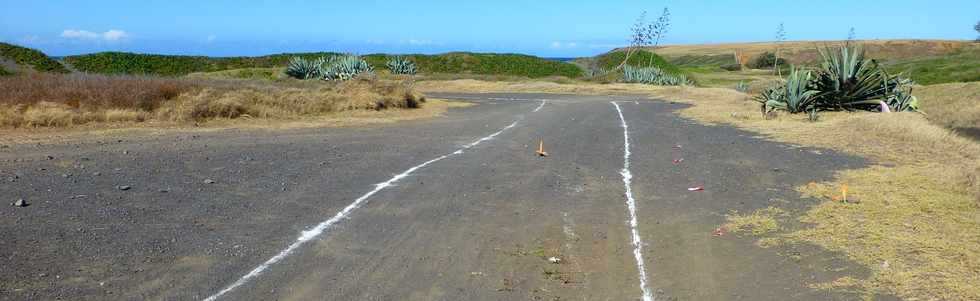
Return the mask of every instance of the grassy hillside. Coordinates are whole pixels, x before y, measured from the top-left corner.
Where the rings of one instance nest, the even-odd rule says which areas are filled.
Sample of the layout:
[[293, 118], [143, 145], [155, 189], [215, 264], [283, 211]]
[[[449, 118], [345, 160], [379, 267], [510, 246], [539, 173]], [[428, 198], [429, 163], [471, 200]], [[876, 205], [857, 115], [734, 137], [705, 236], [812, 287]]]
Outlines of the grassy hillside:
[[[682, 74], [681, 70], [676, 66], [657, 54], [647, 51], [640, 51], [630, 55], [627, 65], [638, 67], [648, 67], [652, 66], [673, 74]], [[593, 66], [603, 70], [611, 70], [619, 66], [626, 58], [626, 52], [622, 51], [613, 51], [599, 56], [594, 59]]]
[[[939, 56], [954, 53], [966, 47], [972, 47], [972, 41], [947, 40], [859, 40], [850, 42], [862, 45], [868, 52], [869, 57], [882, 61], [905, 60], [929, 56]], [[772, 42], [707, 44], [695, 45], [670, 45], [658, 47], [655, 52], [669, 59], [685, 56], [719, 56], [726, 55], [734, 58], [736, 51], [743, 60], [751, 58], [767, 51], [775, 51], [777, 44]], [[782, 49], [781, 56], [794, 64], [801, 64], [815, 61], [819, 59], [818, 47], [841, 45], [847, 41], [790, 41], [778, 45]]]
[[68, 71], [63, 65], [39, 51], [33, 49], [5, 43], [0, 43], [0, 57], [11, 61], [18, 65], [29, 67], [37, 71], [46, 72], [67, 73]]
[[12, 75], [13, 74], [9, 71], [5, 69], [1, 66], [0, 67], [0, 76]]
[[980, 46], [975, 46], [971, 47], [966, 47], [955, 53], [946, 55], [925, 57], [913, 59], [885, 63], [886, 69], [893, 73], [904, 72], [911, 76], [917, 83], [929, 85], [934, 84], [958, 82], [969, 82], [980, 81]]
[[320, 53], [286, 54], [280, 54], [257, 57], [228, 57], [218, 58], [199, 56], [183, 56], [140, 54], [116, 52], [104, 52], [100, 53], [65, 57], [65, 61], [77, 70], [90, 73], [109, 74], [148, 74], [177, 76], [200, 72], [209, 72], [247, 68], [264, 68], [285, 66], [291, 57], [299, 56], [311, 59], [322, 56], [338, 55], [335, 53], [324, 52]]
[[[316, 53], [284, 54], [256, 57], [238, 57], [216, 58], [197, 56], [171, 56], [111, 52], [92, 54], [66, 57], [65, 61], [78, 70], [92, 73], [111, 74], [152, 74], [178, 76], [192, 73], [220, 71], [238, 69], [271, 68], [284, 67], [291, 57], [299, 56], [309, 59], [314, 59], [321, 56], [332, 56], [338, 53]], [[410, 60], [416, 63], [422, 73], [461, 73], [524, 76], [534, 78], [553, 76], [580, 77], [583, 73], [581, 69], [572, 64], [544, 59], [532, 56], [513, 54], [489, 54], [456, 52], [438, 55], [404, 55]], [[381, 54], [364, 55], [365, 60], [377, 69], [383, 70], [388, 55]]]

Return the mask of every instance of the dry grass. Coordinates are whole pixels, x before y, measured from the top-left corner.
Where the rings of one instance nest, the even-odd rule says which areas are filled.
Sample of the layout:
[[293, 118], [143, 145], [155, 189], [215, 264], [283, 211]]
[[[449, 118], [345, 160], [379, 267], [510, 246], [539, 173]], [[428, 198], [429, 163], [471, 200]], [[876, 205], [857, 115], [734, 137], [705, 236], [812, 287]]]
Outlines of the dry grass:
[[[942, 125], [944, 120], [971, 120], [960, 116], [932, 116], [949, 112], [938, 109], [939, 103], [955, 105], [947, 110], [975, 112], [977, 103], [963, 87], [972, 87], [976, 84], [931, 86], [917, 90], [929, 115], [913, 113], [853, 113], [839, 112], [822, 114], [818, 122], [809, 122], [805, 116], [781, 114], [772, 120], [762, 119], [758, 105], [748, 95], [726, 88], [660, 87], [618, 84], [604, 85], [566, 85], [550, 83], [492, 83], [468, 80], [425, 84], [423, 90], [561, 92], [608, 94], [646, 94], [657, 98], [692, 104], [690, 108], [679, 111], [682, 116], [710, 124], [727, 124], [762, 134], [778, 141], [799, 145], [821, 147], [870, 158], [876, 164], [867, 168], [839, 172], [834, 181], [799, 187], [803, 196], [816, 198], [823, 201], [798, 218], [809, 227], [800, 230], [780, 229], [759, 241], [760, 245], [779, 243], [812, 243], [842, 254], [872, 270], [869, 279], [842, 278], [831, 283], [815, 284], [814, 287], [863, 291], [869, 298], [875, 294], [895, 295], [907, 299], [948, 300], [980, 300], [980, 253], [980, 143], [955, 134]], [[779, 210], [767, 209], [747, 215], [731, 214], [728, 227], [762, 234], [778, 227]], [[851, 203], [844, 204], [833, 199], [840, 194], [840, 184], [848, 184]]]
[[[971, 46], [972, 42], [955, 40], [861, 40], [853, 42], [864, 46], [870, 58], [889, 60], [895, 60], [943, 55], [955, 52], [960, 49]], [[706, 55], [733, 55], [737, 49], [745, 58], [754, 57], [766, 51], [775, 51], [776, 45], [772, 42], [761, 42], [757, 43], [737, 43], [690, 45], [669, 45], [656, 48], [656, 52], [663, 56]], [[843, 44], [845, 41], [788, 41], [779, 46], [782, 50], [781, 56], [785, 57], [789, 62], [796, 64], [813, 61], [819, 58], [817, 47]]]
[[379, 110], [393, 108], [419, 108], [426, 99], [406, 83], [369, 77], [364, 77], [341, 83], [287, 81], [279, 82], [235, 80], [183, 79], [131, 76], [78, 75], [35, 74], [0, 78], [0, 126], [8, 128], [64, 127], [99, 122], [186, 121], [202, 122], [214, 119], [253, 118], [297, 118], [353, 110]]
[[980, 131], [980, 82], [972, 82], [968, 83], [955, 83], [934, 85], [918, 87], [914, 92], [919, 99], [924, 110], [929, 120], [946, 127], [955, 129]]
[[776, 207], [768, 207], [747, 215], [740, 215], [736, 210], [726, 216], [727, 223], [723, 227], [731, 232], [736, 233], [748, 231], [755, 235], [761, 235], [770, 233], [779, 230], [779, 224], [775, 218], [787, 215], [785, 211]]
[[[800, 145], [823, 147], [871, 158], [878, 164], [868, 168], [840, 172], [834, 181], [799, 188], [804, 195], [825, 200], [800, 218], [812, 227], [780, 235], [789, 242], [812, 243], [834, 251], [839, 251], [874, 271], [869, 279], [858, 281], [841, 281], [824, 286], [836, 289], [859, 289], [869, 294], [882, 293], [915, 299], [974, 300], [980, 298], [980, 266], [980, 143], [957, 135], [917, 113], [827, 113], [816, 123], [807, 122], [804, 116], [783, 114], [774, 120], [762, 120], [756, 103], [745, 100], [745, 95], [731, 90], [680, 88], [656, 93], [663, 97], [696, 104], [680, 113], [684, 116], [705, 122], [730, 124], [764, 134], [777, 140]], [[833, 199], [840, 194], [841, 183], [850, 186], [848, 198], [859, 203], [842, 204]]]

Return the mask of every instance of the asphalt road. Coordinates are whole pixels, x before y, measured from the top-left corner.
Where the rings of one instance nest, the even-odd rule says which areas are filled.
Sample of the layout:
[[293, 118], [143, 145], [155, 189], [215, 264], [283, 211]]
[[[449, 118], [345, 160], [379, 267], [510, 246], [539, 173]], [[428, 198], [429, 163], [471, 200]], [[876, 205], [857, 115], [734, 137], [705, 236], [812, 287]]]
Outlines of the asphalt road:
[[[0, 206], [0, 300], [690, 300], [851, 300], [859, 297], [816, 290], [809, 285], [867, 272], [823, 250], [802, 246], [759, 248], [752, 237], [712, 234], [732, 210], [748, 212], [773, 205], [800, 211], [816, 202], [800, 199], [793, 187], [830, 178], [835, 170], [863, 166], [863, 159], [770, 142], [729, 127], [701, 125], [673, 114], [681, 105], [626, 96], [585, 96], [538, 94], [437, 94], [429, 96], [471, 100], [481, 105], [453, 110], [444, 118], [359, 127], [268, 131], [231, 131], [139, 137], [102, 137], [0, 148], [0, 195], [5, 204], [24, 198], [28, 207]], [[543, 140], [547, 158], [534, 154]]]

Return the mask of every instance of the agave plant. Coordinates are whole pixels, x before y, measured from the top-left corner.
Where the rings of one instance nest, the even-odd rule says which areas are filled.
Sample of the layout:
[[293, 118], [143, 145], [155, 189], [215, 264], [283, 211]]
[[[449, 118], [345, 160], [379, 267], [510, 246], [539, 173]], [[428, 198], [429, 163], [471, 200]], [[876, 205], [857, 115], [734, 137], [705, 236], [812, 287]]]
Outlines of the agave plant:
[[310, 79], [319, 77], [321, 67], [326, 60], [322, 57], [312, 61], [307, 60], [301, 57], [292, 57], [285, 71], [288, 76], [299, 79]]
[[413, 75], [417, 73], [417, 68], [415, 64], [411, 61], [404, 58], [400, 56], [396, 56], [387, 60], [386, 65], [391, 74], [400, 74]]
[[365, 73], [373, 73], [373, 67], [359, 56], [351, 54], [331, 57], [328, 61], [321, 65], [319, 73], [320, 77], [325, 80], [334, 80], [345, 81], [351, 79], [360, 74]]
[[745, 81], [741, 81], [735, 85], [734, 89], [737, 91], [745, 93], [748, 93], [750, 89], [750, 87]]
[[623, 68], [623, 82], [630, 83], [637, 83], [668, 86], [693, 85], [693, 82], [683, 75], [676, 75], [667, 73], [656, 67], [651, 67], [639, 68], [628, 65]]
[[816, 89], [820, 91], [817, 104], [822, 110], [875, 110], [888, 93], [895, 89], [897, 81], [882, 70], [875, 61], [866, 59], [864, 50], [859, 47], [841, 46], [838, 50], [826, 49], [821, 49], [820, 53], [823, 59], [822, 67], [815, 82]]
[[820, 91], [812, 89], [812, 73], [808, 70], [793, 68], [786, 80], [784, 85], [769, 89], [763, 93], [760, 99], [766, 111], [773, 109], [783, 110], [792, 113], [798, 113], [816, 110], [816, 97]]

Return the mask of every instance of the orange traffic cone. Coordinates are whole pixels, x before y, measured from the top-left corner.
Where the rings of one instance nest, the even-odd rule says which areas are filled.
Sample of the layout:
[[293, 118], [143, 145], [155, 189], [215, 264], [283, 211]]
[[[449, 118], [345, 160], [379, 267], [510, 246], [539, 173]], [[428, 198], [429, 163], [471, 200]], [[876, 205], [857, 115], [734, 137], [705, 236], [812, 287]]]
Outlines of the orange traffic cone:
[[541, 140], [539, 146], [538, 150], [536, 151], [537, 155], [541, 156], [542, 157], [547, 157], [548, 155], [548, 154], [544, 149], [543, 140]]

